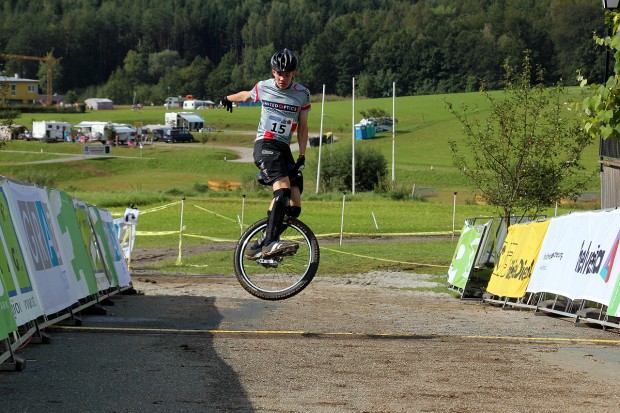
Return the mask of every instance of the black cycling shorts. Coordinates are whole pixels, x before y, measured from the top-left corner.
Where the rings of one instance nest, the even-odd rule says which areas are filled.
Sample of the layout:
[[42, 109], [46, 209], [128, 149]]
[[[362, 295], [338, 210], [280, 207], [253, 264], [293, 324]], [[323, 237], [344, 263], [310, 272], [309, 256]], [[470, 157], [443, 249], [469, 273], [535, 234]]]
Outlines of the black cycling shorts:
[[255, 143], [253, 156], [254, 156], [255, 165], [259, 168], [258, 180], [261, 184], [270, 186], [279, 179], [289, 176], [292, 186], [296, 186], [303, 192], [303, 177], [300, 171], [291, 175], [291, 170], [295, 163], [290, 146], [281, 142], [272, 140], [262, 139]]

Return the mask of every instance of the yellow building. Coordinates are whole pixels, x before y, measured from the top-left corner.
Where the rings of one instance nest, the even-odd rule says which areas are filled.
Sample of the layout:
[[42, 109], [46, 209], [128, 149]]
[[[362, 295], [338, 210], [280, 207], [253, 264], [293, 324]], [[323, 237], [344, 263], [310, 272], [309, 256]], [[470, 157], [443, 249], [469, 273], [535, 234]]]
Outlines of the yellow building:
[[20, 78], [17, 74], [14, 77], [0, 76], [0, 101], [4, 102], [7, 101], [11, 104], [32, 104], [38, 102], [38, 87], [39, 81], [37, 80]]

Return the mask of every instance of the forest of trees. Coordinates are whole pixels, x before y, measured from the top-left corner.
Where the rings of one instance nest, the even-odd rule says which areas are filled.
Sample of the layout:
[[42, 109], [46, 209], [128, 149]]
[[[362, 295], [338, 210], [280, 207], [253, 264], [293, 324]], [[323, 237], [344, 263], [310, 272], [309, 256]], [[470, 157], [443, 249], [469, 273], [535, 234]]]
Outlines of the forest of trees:
[[[215, 100], [227, 93], [249, 88], [270, 75], [268, 61], [274, 50], [286, 47], [300, 55], [301, 65], [297, 79], [317, 95], [325, 83], [327, 94], [351, 95], [351, 77], [356, 77], [356, 95], [379, 97], [390, 95], [395, 81], [398, 95], [409, 95], [474, 91], [484, 82], [491, 89], [500, 87], [504, 60], [518, 65], [525, 50], [529, 50], [534, 64], [544, 67], [549, 84], [562, 80], [566, 85], [575, 85], [578, 68], [589, 80], [602, 82], [604, 72], [605, 50], [594, 44], [593, 33], [605, 34], [604, 13], [601, 0], [200, 0], [3, 0], [0, 7], [0, 53], [46, 57], [53, 49], [53, 56], [60, 59], [54, 64], [54, 91], [81, 99], [89, 97], [107, 97], [118, 103], [162, 104], [166, 96], [191, 94], [198, 98]], [[35, 61], [0, 59], [0, 74], [40, 79], [45, 91], [45, 68]]]

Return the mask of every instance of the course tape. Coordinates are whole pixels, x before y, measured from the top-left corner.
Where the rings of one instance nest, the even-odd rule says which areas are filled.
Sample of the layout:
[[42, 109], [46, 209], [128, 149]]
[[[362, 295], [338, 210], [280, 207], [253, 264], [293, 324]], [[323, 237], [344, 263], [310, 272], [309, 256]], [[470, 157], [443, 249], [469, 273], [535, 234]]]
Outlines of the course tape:
[[137, 231], [139, 230], [135, 231], [136, 236], [157, 236], [168, 235], [179, 234], [180, 231], [176, 230], [177, 231]]
[[[343, 231], [342, 235], [347, 236], [358, 236], [381, 237], [400, 237], [423, 236], [441, 236], [458, 235], [460, 231], [442, 231], [438, 232], [422, 232], [400, 233], [379, 233], [375, 232], [371, 233], [344, 232]], [[325, 234], [315, 234], [317, 238], [332, 237], [339, 237], [342, 233], [329, 233]]]
[[449, 266], [443, 265], [426, 264], [394, 260], [375, 257], [352, 253], [346, 252], [324, 247], [321, 247], [321, 250], [325, 250], [342, 254], [347, 255], [355, 256], [357, 257], [375, 260], [387, 262], [411, 265], [428, 267], [443, 268], [449, 268]]
[[219, 238], [212, 237], [200, 235], [190, 234], [182, 234], [185, 236], [195, 238], [203, 239], [215, 242], [235, 242], [235, 243], [239, 240], [235, 239], [235, 240]]
[[232, 222], [236, 224], [238, 223], [237, 221], [228, 217], [222, 215], [215, 212], [199, 206], [194, 204], [193, 205], [193, 206], [201, 210], [212, 214], [216, 216], [227, 220]]
[[[176, 202], [151, 208], [150, 209], [140, 210], [140, 215], [142, 215], [150, 213], [159, 211], [179, 204], [183, 201], [176, 201]], [[125, 212], [116, 212], [111, 214], [114, 216], [123, 216]]]
[[491, 336], [475, 335], [431, 335], [408, 333], [371, 333], [349, 332], [319, 332], [288, 330], [235, 330], [213, 329], [185, 329], [163, 328], [121, 327], [92, 327], [84, 326], [52, 325], [46, 328], [58, 330], [65, 330], [89, 332], [100, 332], [155, 333], [194, 334], [227, 335], [286, 336], [321, 337], [377, 338], [408, 339], [440, 339], [453, 338], [477, 340], [517, 341], [536, 342], [562, 342], [587, 343], [620, 344], [620, 339], [601, 339], [558, 337], [539, 337], [505, 336], [489, 335]]
[[172, 203], [144, 210], [140, 210], [140, 215], [144, 215], [145, 214], [159, 211], [182, 203], [182, 201], [177, 201]]

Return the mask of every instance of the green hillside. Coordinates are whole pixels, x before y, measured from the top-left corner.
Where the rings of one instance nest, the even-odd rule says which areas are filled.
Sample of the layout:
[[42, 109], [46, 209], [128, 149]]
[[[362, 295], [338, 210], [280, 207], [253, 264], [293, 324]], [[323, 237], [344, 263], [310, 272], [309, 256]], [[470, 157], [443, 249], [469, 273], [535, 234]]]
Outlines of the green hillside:
[[[66, 143], [50, 144], [10, 141], [5, 151], [17, 150], [31, 153], [0, 152], [4, 173], [11, 177], [38, 173], [53, 177], [56, 187], [90, 192], [123, 190], [128, 191], [138, 190], [191, 192], [195, 185], [205, 184], [210, 180], [251, 181], [256, 169], [252, 163], [229, 162], [236, 154], [220, 146], [236, 146], [251, 147], [260, 107], [244, 107], [235, 109], [232, 114], [220, 109], [200, 111], [206, 124], [214, 126], [218, 132], [210, 134], [208, 142], [183, 145], [157, 143], [139, 148], [117, 147], [112, 150], [113, 157], [64, 163], [52, 163], [13, 165], [17, 162], [30, 162], [43, 152], [49, 157], [49, 153], [81, 153], [81, 145]], [[474, 195], [461, 174], [453, 166], [448, 142], [461, 136], [461, 125], [446, 109], [446, 100], [458, 106], [463, 102], [472, 107], [478, 107], [480, 115], [485, 113], [487, 102], [479, 92], [462, 94], [434, 95], [396, 98], [396, 132], [394, 142], [391, 131], [378, 133], [375, 139], [354, 141], [356, 148], [372, 147], [384, 154], [391, 172], [393, 142], [396, 186], [403, 190], [412, 190], [414, 185], [420, 193], [430, 195], [439, 202], [451, 202], [455, 191], [462, 202], [473, 202]], [[119, 109], [58, 116], [54, 115], [25, 114], [15, 121], [31, 127], [33, 120], [48, 120], [67, 121], [75, 124], [85, 120], [109, 121], [127, 123], [162, 124], [166, 110], [161, 107], [147, 107], [141, 110]], [[333, 131], [336, 142], [322, 146], [323, 157], [330, 156], [331, 151], [352, 144], [352, 100], [339, 100], [325, 102], [323, 133]], [[360, 112], [374, 107], [392, 113], [392, 98], [378, 99], [360, 99], [355, 102], [355, 123], [362, 119]], [[310, 136], [319, 136], [321, 112], [321, 97], [315, 95], [310, 118]], [[594, 144], [585, 153], [586, 164], [593, 170], [598, 166], [597, 148]], [[305, 174], [307, 192], [315, 188], [316, 171], [308, 168]], [[319, 148], [314, 147], [307, 150], [308, 164], [315, 166]], [[592, 182], [589, 189], [598, 192], [598, 182]]]

